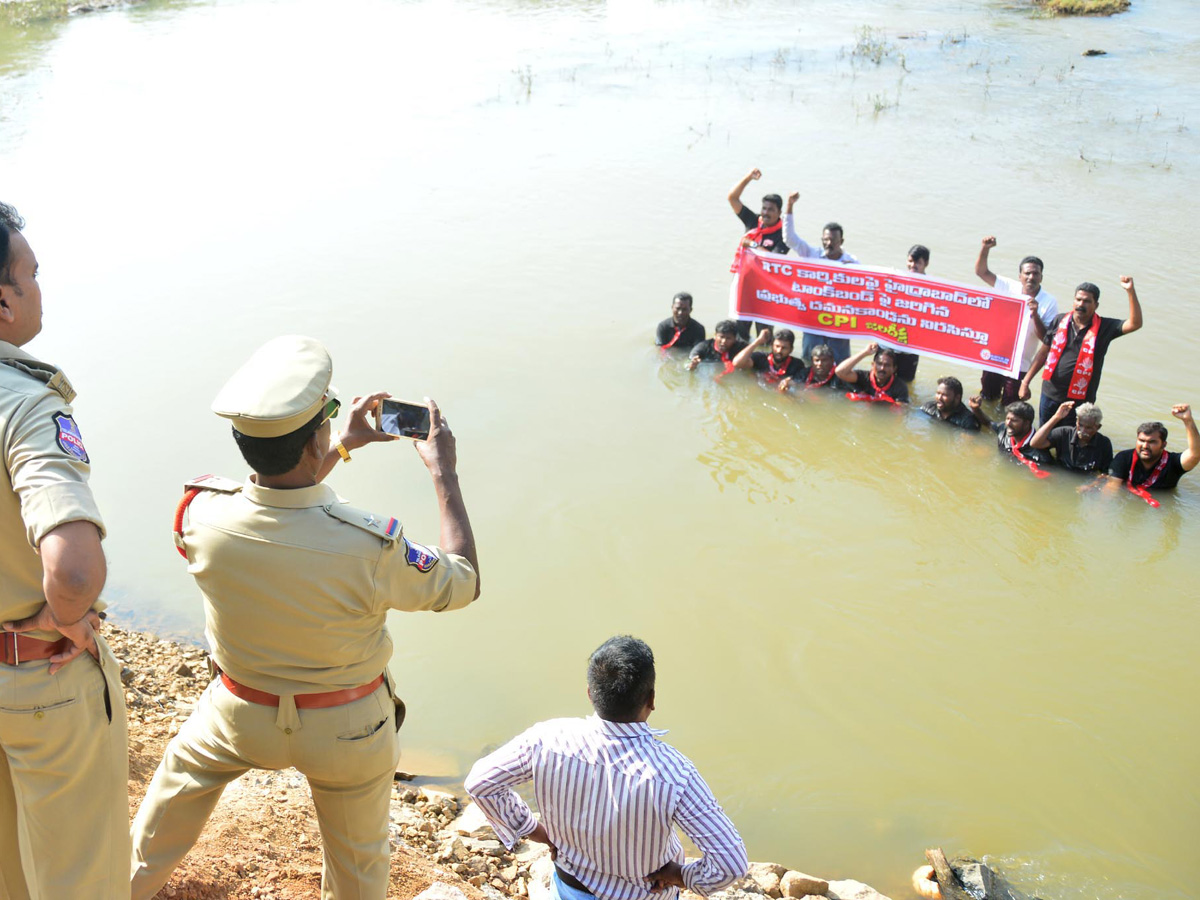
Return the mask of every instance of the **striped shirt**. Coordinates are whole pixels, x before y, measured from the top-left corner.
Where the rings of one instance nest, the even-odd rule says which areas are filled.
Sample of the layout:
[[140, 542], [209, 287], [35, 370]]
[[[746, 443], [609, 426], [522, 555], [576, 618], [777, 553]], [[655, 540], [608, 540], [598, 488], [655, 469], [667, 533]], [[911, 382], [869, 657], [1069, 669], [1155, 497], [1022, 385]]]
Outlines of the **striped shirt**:
[[[749, 863], [742, 839], [689, 759], [656, 737], [666, 733], [641, 723], [618, 723], [591, 716], [585, 719], [558, 719], [539, 723], [474, 765], [465, 783], [466, 790], [485, 814], [500, 839], [510, 849], [538, 824], [529, 807], [512, 788], [532, 780], [541, 820], [558, 851], [556, 865], [582, 882], [600, 900], [646, 900], [652, 896], [646, 876], [671, 861], [684, 862], [683, 849], [672, 827], [677, 824], [704, 855], [682, 865], [682, 879], [689, 889], [704, 896], [745, 875]], [[664, 900], [674, 900], [676, 887], [653, 895]]]

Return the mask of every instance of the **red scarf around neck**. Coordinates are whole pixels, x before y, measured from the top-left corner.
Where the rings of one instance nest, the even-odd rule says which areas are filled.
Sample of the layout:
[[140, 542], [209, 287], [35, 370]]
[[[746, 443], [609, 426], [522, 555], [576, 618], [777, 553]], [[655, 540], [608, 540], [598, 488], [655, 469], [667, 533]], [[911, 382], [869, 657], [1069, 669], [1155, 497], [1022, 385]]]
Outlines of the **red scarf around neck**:
[[[749, 230], [740, 238], [733, 262], [730, 267], [730, 272], [737, 273], [742, 252], [747, 246], [760, 246], [764, 237], [782, 234], [782, 219], [778, 220], [774, 226], [764, 226], [760, 215], [756, 227]], [[774, 252], [773, 249], [767, 252]]]
[[1026, 466], [1039, 478], [1044, 478], [1049, 477], [1049, 473], [1041, 470], [1037, 463], [1027, 457], [1021, 452], [1024, 447], [1028, 446], [1033, 437], [1034, 431], [1031, 424], [1030, 429], [1022, 439], [1009, 438], [1010, 451], [1013, 457]]
[[1126, 485], [1129, 491], [1140, 497], [1153, 507], [1159, 507], [1160, 503], [1151, 496], [1148, 489], [1155, 484], [1169, 462], [1169, 456], [1167, 451], [1164, 447], [1158, 462], [1140, 485], [1133, 485], [1133, 479], [1139, 460], [1136, 450], [1134, 451], [1129, 475]]
[[849, 399], [862, 402], [882, 402], [896, 404], [900, 402], [885, 392], [895, 383], [895, 373], [886, 385], [880, 386], [877, 382], [873, 367], [869, 374], [869, 380], [874, 394], [864, 394], [851, 392], [846, 395]]
[[[1091, 380], [1095, 372], [1095, 353], [1100, 321], [1100, 315], [1093, 315], [1093, 319], [1081, 341], [1079, 352], [1071, 378], [1067, 394], [1069, 399], [1080, 401], [1086, 399]], [[1073, 320], [1072, 315], [1065, 315], [1058, 328], [1048, 354], [1043, 374], [1043, 381], [1050, 381], [1053, 377], [1062, 353], [1066, 346], [1070, 327]]]

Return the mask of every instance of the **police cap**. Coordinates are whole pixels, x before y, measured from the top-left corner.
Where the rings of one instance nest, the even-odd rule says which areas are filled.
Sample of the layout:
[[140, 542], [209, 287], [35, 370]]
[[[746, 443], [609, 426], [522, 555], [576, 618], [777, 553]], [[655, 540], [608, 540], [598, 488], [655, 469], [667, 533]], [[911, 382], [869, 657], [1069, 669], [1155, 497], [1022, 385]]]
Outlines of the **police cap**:
[[309, 337], [290, 335], [276, 338], [261, 346], [226, 383], [213, 402], [212, 409], [217, 415], [230, 419], [235, 430], [250, 437], [269, 438], [286, 435], [302, 427], [317, 415], [331, 390], [332, 362], [327, 349], [318, 341]]

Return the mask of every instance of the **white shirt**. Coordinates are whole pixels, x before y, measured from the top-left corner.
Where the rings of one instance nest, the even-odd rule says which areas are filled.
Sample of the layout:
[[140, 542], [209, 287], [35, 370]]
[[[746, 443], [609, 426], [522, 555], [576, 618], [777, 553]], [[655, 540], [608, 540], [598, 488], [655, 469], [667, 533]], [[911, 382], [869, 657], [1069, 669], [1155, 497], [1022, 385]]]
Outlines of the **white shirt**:
[[822, 247], [813, 247], [798, 236], [794, 228], [794, 219], [792, 214], [784, 214], [783, 219], [784, 241], [800, 258], [810, 258], [823, 259], [844, 264], [859, 264], [859, 260], [853, 255], [843, 250], [841, 255], [837, 260], [829, 258]]
[[690, 890], [705, 896], [728, 885], [748, 871], [748, 857], [741, 838], [693, 764], [681, 753], [656, 737], [665, 733], [641, 723], [618, 723], [591, 716], [585, 719], [554, 719], [535, 725], [474, 765], [464, 785], [508, 848], [536, 828], [537, 820], [513, 787], [531, 780], [544, 827], [558, 850], [556, 864], [584, 884], [600, 900], [673, 900], [678, 890], [674, 888], [652, 895], [646, 876], [672, 861], [683, 861], [684, 855], [673, 825], [678, 824], [704, 855], [682, 865], [682, 879]]
[[[1057, 299], [1040, 287], [1036, 298], [1038, 305], [1038, 314], [1048, 331], [1058, 314], [1059, 309]], [[1027, 330], [1020, 370], [1023, 374], [1029, 370], [1041, 342], [1031, 321], [1026, 318]], [[1005, 293], [1014, 297], [1026, 298], [1020, 281], [996, 275], [994, 288], [997, 293]]]

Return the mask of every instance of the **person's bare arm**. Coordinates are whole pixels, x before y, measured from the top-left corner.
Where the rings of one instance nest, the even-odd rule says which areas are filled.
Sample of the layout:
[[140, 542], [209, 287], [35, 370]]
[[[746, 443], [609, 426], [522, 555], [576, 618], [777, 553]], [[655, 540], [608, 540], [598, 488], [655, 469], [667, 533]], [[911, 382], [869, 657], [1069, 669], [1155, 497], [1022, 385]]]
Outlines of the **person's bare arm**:
[[1047, 333], [1046, 325], [1039, 312], [1039, 306], [1036, 297], [1031, 297], [1027, 299], [1027, 309], [1034, 328], [1036, 336], [1039, 341], [1043, 341]]
[[974, 395], [968, 399], [968, 407], [980, 425], [986, 428], [991, 429], [993, 425], [992, 421], [982, 409], [982, 399], [980, 395]]
[[732, 365], [736, 368], [751, 368], [753, 363], [752, 354], [755, 350], [764, 345], [771, 337], [772, 333], [770, 329], [765, 329], [757, 334], [753, 341], [749, 344], [735, 356], [732, 361]]
[[1074, 401], [1067, 401], [1062, 403], [1049, 420], [1036, 431], [1032, 437], [1030, 443], [1032, 447], [1044, 450], [1050, 448], [1050, 433], [1069, 413], [1075, 406]]
[[858, 375], [853, 369], [867, 357], [874, 354], [879, 346], [873, 342], [858, 353], [844, 360], [837, 365], [834, 373], [837, 378], [847, 384], [858, 384]]
[[474, 538], [456, 472], [456, 444], [447, 422], [434, 400], [426, 398], [430, 411], [431, 430], [428, 440], [415, 442], [416, 449], [431, 474], [438, 500], [441, 526], [440, 548], [466, 558], [476, 573], [477, 583], [475, 597], [480, 595], [480, 571]]
[[1032, 396], [1031, 391], [1032, 380], [1043, 367], [1049, 353], [1049, 346], [1042, 342], [1037, 351], [1028, 371], [1022, 380], [1018, 390], [1019, 399], [1028, 400]]
[[322, 481], [329, 475], [341, 457], [335, 445], [340, 441], [349, 453], [373, 442], [389, 442], [395, 440], [393, 436], [377, 430], [371, 423], [368, 418], [380, 401], [391, 396], [388, 392], [381, 391], [362, 397], [355, 397], [352, 402], [347, 427], [344, 431], [332, 437], [330, 447], [317, 474], [317, 480]]
[[754, 168], [735, 185], [728, 195], [728, 201], [734, 213], [740, 215], [744, 206], [741, 200], [741, 196], [745, 189], [752, 180], [757, 180], [761, 178], [761, 172], [758, 168]]
[[1133, 278], [1129, 276], [1121, 276], [1120, 283], [1127, 293], [1129, 304], [1129, 316], [1122, 324], [1121, 330], [1122, 334], [1128, 334], [1141, 329], [1143, 322], [1142, 310], [1135, 290]]
[[989, 255], [990, 249], [996, 246], [998, 240], [993, 236], [988, 236], [982, 239], [980, 249], [975, 266], [975, 273], [980, 279], [990, 286], [994, 286], [996, 281], [996, 276], [989, 268]]
[[1184, 471], [1191, 471], [1200, 461], [1200, 433], [1194, 420], [1190, 404], [1178, 404], [1172, 407], [1172, 415], [1179, 419], [1184, 423], [1187, 435], [1188, 448], [1181, 455], [1180, 463]]

